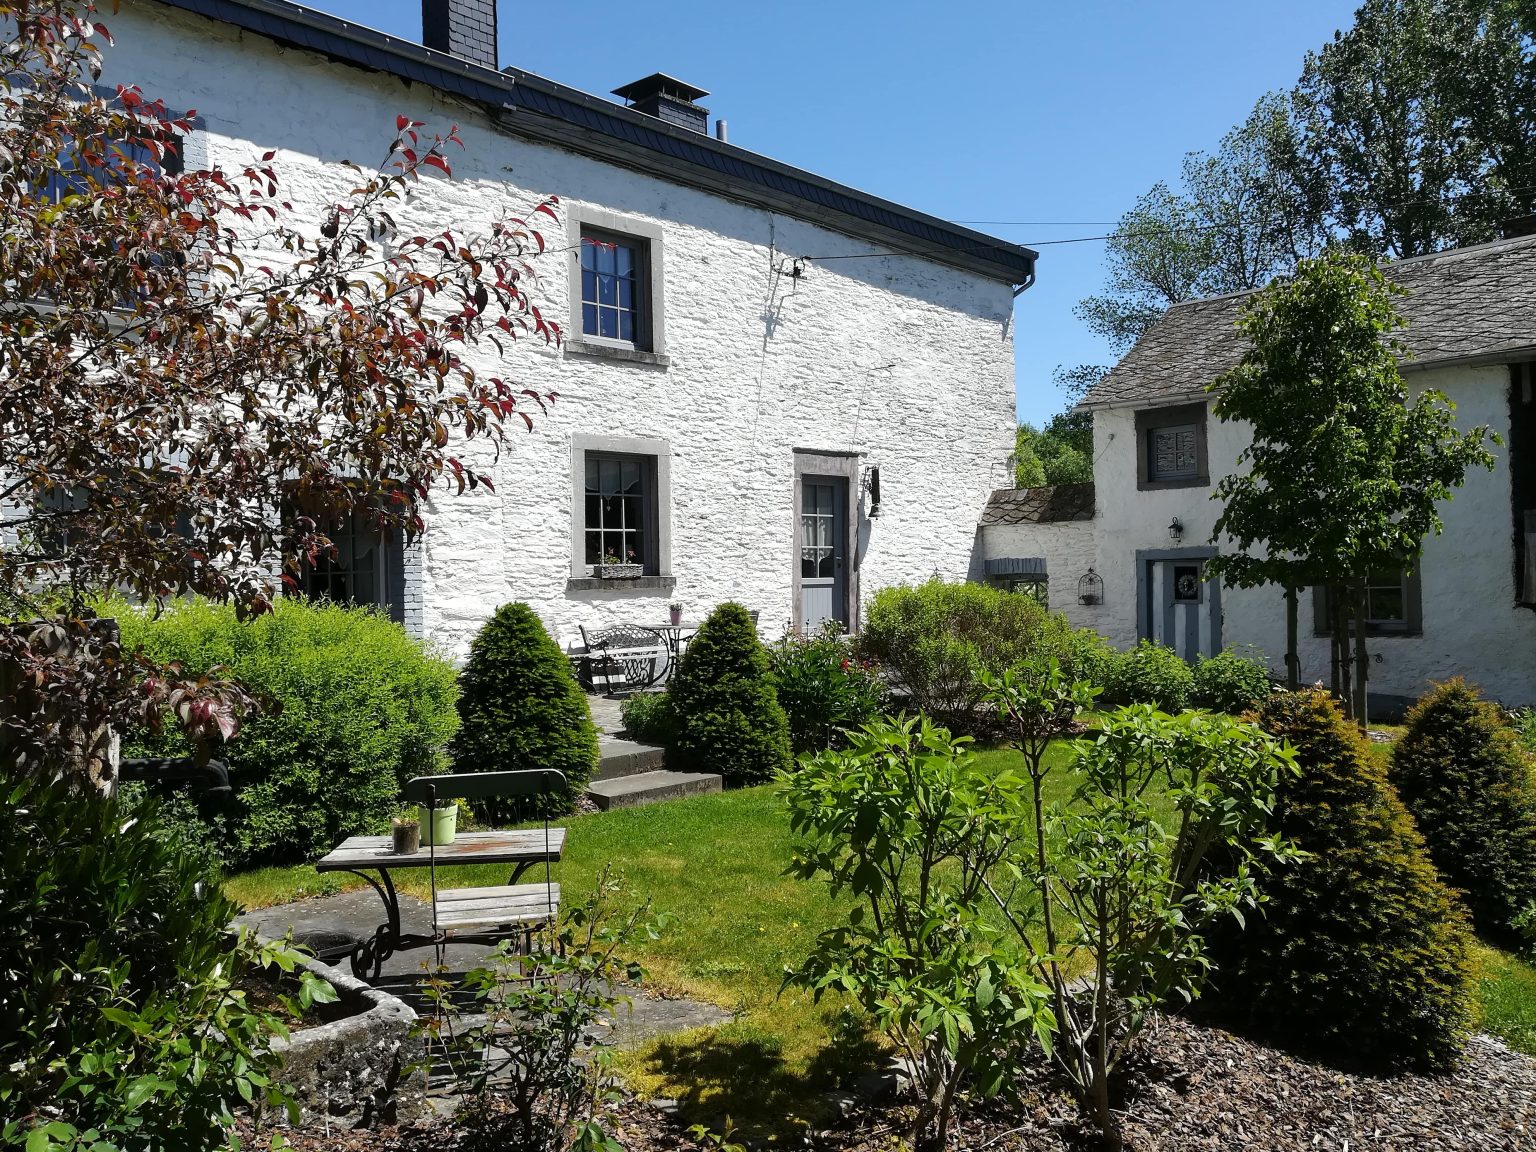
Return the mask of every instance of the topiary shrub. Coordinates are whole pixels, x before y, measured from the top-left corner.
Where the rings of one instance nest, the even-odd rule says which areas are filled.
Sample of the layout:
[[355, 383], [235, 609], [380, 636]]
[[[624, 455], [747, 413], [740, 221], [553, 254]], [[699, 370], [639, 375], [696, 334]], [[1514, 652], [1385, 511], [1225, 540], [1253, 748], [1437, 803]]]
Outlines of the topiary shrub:
[[1194, 675], [1188, 664], [1171, 648], [1152, 640], [1142, 640], [1134, 648], [1123, 654], [1111, 666], [1109, 683], [1105, 685], [1103, 703], [1112, 705], [1151, 704], [1168, 713], [1176, 713], [1186, 708], [1194, 683]]
[[[267, 706], [215, 755], [229, 763], [234, 799], [200, 805], [227, 866], [238, 867], [316, 858], [350, 834], [387, 832], [401, 785], [410, 778], [443, 770], [445, 745], [458, 726], [456, 677], [452, 666], [376, 611], [285, 598], [268, 614], [251, 621], [238, 621], [233, 608], [196, 600], [176, 602], [160, 616], [119, 603], [101, 609], [120, 623], [125, 649], [140, 647], [157, 662], [177, 662], [195, 676], [220, 665]], [[156, 735], [128, 732], [125, 755], [186, 755], [188, 748], [173, 732]]]
[[681, 770], [717, 772], [738, 783], [756, 783], [768, 780], [791, 764], [788, 725], [770, 676], [769, 657], [745, 608], [729, 602], [714, 610], [685, 649], [670, 691], [677, 732], [669, 757]]
[[843, 746], [841, 732], [858, 727], [874, 719], [885, 707], [886, 687], [872, 664], [854, 655], [835, 621], [817, 635], [806, 638], [788, 635], [769, 650], [774, 686], [789, 723], [792, 752], [796, 755]]
[[1270, 682], [1267, 667], [1262, 659], [1242, 655], [1229, 650], [1212, 657], [1198, 660], [1193, 669], [1189, 703], [1195, 707], [1231, 714], [1242, 714], [1255, 708], [1270, 693]]
[[855, 651], [891, 674], [918, 709], [958, 732], [975, 733], [985, 726], [990, 712], [982, 706], [986, 693], [980, 679], [983, 672], [998, 676], [1006, 669], [1055, 657], [1068, 675], [1076, 678], [1074, 632], [1061, 614], [1051, 614], [1031, 598], [980, 583], [948, 583], [935, 578], [917, 586], [897, 586], [880, 590], [870, 601]]
[[1458, 677], [1436, 686], [1406, 714], [1406, 730], [1392, 751], [1391, 778], [1425, 840], [1434, 863], [1447, 882], [1463, 892], [1478, 930], [1509, 936], [1516, 916], [1536, 900], [1536, 782], [1531, 759], [1523, 752], [1510, 725], [1496, 707]]
[[277, 951], [227, 937], [229, 921], [240, 910], [223, 896], [217, 878], [195, 855], [183, 852], [152, 800], [121, 800], [77, 792], [60, 783], [0, 778], [0, 1043], [0, 1147], [165, 1149], [222, 1147], [231, 1110], [243, 1100], [268, 1100], [267, 1076], [276, 1064], [269, 1042], [282, 1026], [271, 1015], [234, 994], [234, 981]]
[[637, 692], [622, 700], [620, 708], [625, 734], [638, 742], [665, 747], [673, 743], [675, 732], [675, 720], [671, 698], [667, 692]]
[[1296, 747], [1302, 775], [1281, 779], [1270, 829], [1310, 855], [1298, 861], [1278, 865], [1258, 883], [1266, 902], [1241, 931], [1232, 930], [1214, 942], [1216, 1002], [1224, 1016], [1279, 1038], [1374, 1069], [1443, 1069], [1455, 1060], [1473, 1019], [1469, 932], [1465, 913], [1431, 865], [1423, 840], [1387, 778], [1386, 767], [1324, 691], [1310, 690], [1269, 696], [1256, 714], [1262, 727]]
[[597, 735], [586, 698], [566, 657], [529, 606], [520, 602], [501, 606], [476, 634], [460, 679], [460, 728], [451, 745], [454, 772], [470, 772], [555, 769], [565, 774], [569, 787], [562, 793], [473, 801], [472, 808], [481, 819], [497, 824], [570, 813], [596, 770], [599, 758]]

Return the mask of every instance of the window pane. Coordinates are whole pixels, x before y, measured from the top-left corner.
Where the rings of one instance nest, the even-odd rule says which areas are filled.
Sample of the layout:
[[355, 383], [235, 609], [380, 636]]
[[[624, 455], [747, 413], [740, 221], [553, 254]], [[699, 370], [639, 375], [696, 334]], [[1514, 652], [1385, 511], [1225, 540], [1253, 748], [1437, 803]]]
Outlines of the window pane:
[[634, 269], [634, 248], [624, 245], [616, 245], [614, 250], [616, 271], [620, 276], [629, 277]]
[[633, 343], [635, 339], [634, 330], [634, 318], [632, 312], [625, 311], [620, 313], [619, 339]]
[[597, 307], [593, 304], [584, 304], [582, 311], [583, 334], [596, 335], [598, 331]]
[[602, 557], [601, 540], [601, 533], [596, 531], [588, 531], [585, 535], [585, 551], [584, 562], [588, 564], [595, 564], [601, 562]]
[[1369, 591], [1367, 620], [1375, 621], [1400, 621], [1405, 619], [1403, 594], [1401, 586], [1389, 588], [1374, 588]]
[[634, 305], [634, 284], [632, 278], [622, 278], [617, 281], [617, 305], [624, 309], [632, 309]]
[[598, 278], [598, 303], [605, 306], [617, 306], [617, 291], [615, 279], [611, 276], [603, 275]]
[[612, 309], [602, 307], [599, 311], [598, 322], [598, 333], [601, 337], [618, 339], [617, 313]]
[[582, 300], [588, 302], [595, 302], [597, 291], [597, 278], [594, 272], [584, 269], [582, 276]]
[[[580, 260], [581, 266], [585, 273], [595, 270], [596, 246], [589, 240], [584, 239], [581, 244], [580, 253]], [[584, 284], [588, 282], [588, 276], [584, 275], [583, 280]]]

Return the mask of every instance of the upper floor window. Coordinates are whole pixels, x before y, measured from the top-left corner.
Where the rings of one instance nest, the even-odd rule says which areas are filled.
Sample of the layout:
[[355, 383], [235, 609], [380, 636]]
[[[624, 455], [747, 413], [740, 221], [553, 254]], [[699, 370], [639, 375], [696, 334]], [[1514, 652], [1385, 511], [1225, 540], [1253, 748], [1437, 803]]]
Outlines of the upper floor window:
[[183, 172], [182, 145], [180, 138], [166, 139], [158, 155], [148, 144], [137, 141], [99, 142], [97, 147], [80, 150], [72, 142], [60, 152], [58, 169], [47, 174], [41, 189], [44, 200], [57, 205], [69, 194], [86, 195], [93, 185], [100, 187], [121, 182], [126, 165], [130, 164], [160, 174], [174, 176]]
[[1141, 410], [1136, 413], [1138, 472], [1138, 487], [1142, 489], [1200, 486], [1209, 484], [1206, 439], [1206, 405], [1201, 403], [1167, 408]]
[[567, 220], [571, 235], [579, 237], [571, 267], [570, 287], [572, 308], [565, 346], [570, 353], [666, 365], [663, 283], [662, 230], [655, 225], [579, 205], [567, 205]]

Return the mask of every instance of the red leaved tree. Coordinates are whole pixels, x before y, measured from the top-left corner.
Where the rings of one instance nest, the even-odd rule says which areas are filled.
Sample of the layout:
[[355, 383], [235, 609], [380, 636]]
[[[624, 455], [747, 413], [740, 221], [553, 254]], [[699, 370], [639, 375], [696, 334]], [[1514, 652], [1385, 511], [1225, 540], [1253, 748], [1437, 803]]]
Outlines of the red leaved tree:
[[152, 673], [81, 617], [90, 592], [116, 587], [148, 602], [195, 592], [259, 614], [301, 567], [334, 550], [328, 535], [346, 520], [413, 539], [422, 529], [422, 506], [435, 484], [459, 491], [484, 485], [509, 424], [532, 426], [531, 411], [551, 399], [472, 366], [469, 349], [487, 345], [481, 364], [496, 360], [516, 338], [560, 339], [527, 294], [544, 241], [534, 224], [539, 213], [554, 218], [554, 198], [476, 232], [413, 233], [395, 218], [407, 191], [451, 176], [446, 151], [461, 141], [401, 115], [377, 169], [348, 166], [351, 186], [336, 202], [306, 213], [287, 202], [272, 151], [239, 169], [187, 169], [177, 160], [194, 113], [176, 116], [135, 87], [99, 88], [101, 52], [111, 38], [91, 7], [66, 0], [0, 2], [5, 19], [0, 90], [0, 497], [9, 523], [0, 556], [0, 583], [12, 618], [38, 618], [45, 603], [65, 606], [45, 624], [0, 631], [0, 764], [38, 771], [81, 766], [80, 739], [131, 712], [152, 721], [168, 711], [199, 737], [231, 734], [247, 701], [229, 684], [180, 682], [174, 669]]

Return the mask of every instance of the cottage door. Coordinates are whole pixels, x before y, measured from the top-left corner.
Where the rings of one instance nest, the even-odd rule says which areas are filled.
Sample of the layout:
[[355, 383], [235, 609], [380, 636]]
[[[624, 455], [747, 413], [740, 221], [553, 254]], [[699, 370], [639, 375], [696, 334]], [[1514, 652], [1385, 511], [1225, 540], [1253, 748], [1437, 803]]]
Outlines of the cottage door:
[[1144, 593], [1141, 635], [1172, 647], [1185, 661], [1194, 662], [1199, 656], [1213, 656], [1221, 650], [1221, 628], [1219, 598], [1211, 584], [1204, 579], [1204, 561], [1200, 558], [1147, 560], [1142, 586]]
[[846, 629], [848, 622], [847, 593], [847, 561], [848, 557], [847, 518], [848, 480], [844, 477], [806, 475], [801, 478], [800, 508], [799, 611], [798, 627], [805, 634], [817, 631], [826, 620], [836, 620]]

